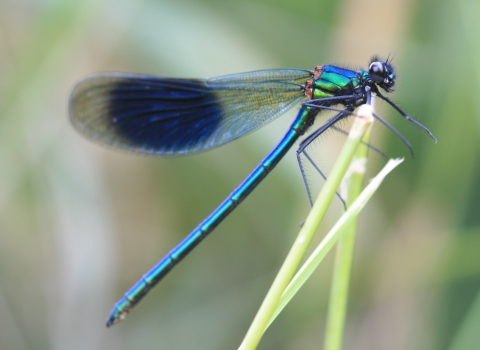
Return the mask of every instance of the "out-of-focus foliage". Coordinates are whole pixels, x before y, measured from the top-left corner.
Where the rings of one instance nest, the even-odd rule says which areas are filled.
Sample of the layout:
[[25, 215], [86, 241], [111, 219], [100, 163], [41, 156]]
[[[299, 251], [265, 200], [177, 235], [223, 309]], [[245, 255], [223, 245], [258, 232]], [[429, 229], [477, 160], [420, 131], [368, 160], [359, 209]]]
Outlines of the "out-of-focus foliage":
[[[371, 55], [394, 53], [399, 77], [393, 100], [430, 128], [439, 140], [437, 145], [396, 116], [396, 125], [412, 142], [417, 153], [390, 176], [362, 216], [353, 271], [345, 349], [478, 349], [480, 323], [480, 147], [479, 143], [480, 117], [480, 4], [477, 0], [451, 1], [356, 0], [344, 1], [101, 0], [5, 1], [0, 3], [0, 349], [232, 349], [238, 346], [309, 208], [293, 152], [215, 232], [146, 297], [125, 321], [109, 330], [103, 324], [116, 299], [220, 203], [274, 145], [289, 125], [295, 110], [257, 132], [218, 149], [190, 157], [168, 158], [142, 157], [102, 148], [80, 137], [69, 124], [67, 116], [68, 95], [76, 81], [93, 72], [113, 70], [182, 77], [206, 77], [259, 69], [286, 67], [311, 69], [318, 64], [343, 63], [365, 68]], [[331, 256], [264, 336], [261, 349], [318, 349], [322, 343], [324, 321], [330, 283]], [[381, 148], [389, 154], [409, 156], [406, 150], [389, 132], [380, 132]], [[339, 212], [333, 212], [319, 234], [324, 234]], [[380, 103], [381, 113], [395, 115]], [[329, 149], [318, 150], [328, 158]]]

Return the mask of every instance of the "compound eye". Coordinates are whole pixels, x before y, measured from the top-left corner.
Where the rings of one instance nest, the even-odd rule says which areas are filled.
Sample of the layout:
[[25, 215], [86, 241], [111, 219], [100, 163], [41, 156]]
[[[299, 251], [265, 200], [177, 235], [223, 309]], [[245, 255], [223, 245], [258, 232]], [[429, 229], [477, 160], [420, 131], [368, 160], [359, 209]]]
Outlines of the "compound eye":
[[380, 62], [372, 62], [369, 67], [369, 71], [371, 79], [375, 82], [378, 83], [384, 81], [386, 73], [384, 64]]

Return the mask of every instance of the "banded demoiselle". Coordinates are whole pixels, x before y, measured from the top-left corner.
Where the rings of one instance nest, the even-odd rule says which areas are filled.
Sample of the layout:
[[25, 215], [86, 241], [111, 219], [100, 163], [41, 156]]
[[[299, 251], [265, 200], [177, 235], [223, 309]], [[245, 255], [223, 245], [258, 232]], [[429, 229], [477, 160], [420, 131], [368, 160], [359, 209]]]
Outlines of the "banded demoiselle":
[[[204, 80], [167, 78], [118, 73], [107, 73], [90, 76], [76, 85], [70, 98], [69, 113], [74, 127], [87, 137], [113, 147], [148, 154], [173, 155], [199, 152], [222, 145], [248, 133], [270, 122], [303, 100], [298, 114], [283, 138], [242, 183], [203, 221], [181, 242], [135, 284], [114, 307], [107, 322], [107, 328], [125, 318], [128, 312], [178, 263], [245, 199], [248, 195], [267, 175], [294, 144], [312, 125], [318, 113], [326, 108], [340, 111], [301, 142], [297, 152], [297, 160], [311, 142], [326, 130], [342, 119], [352, 114], [354, 109], [363, 103], [370, 103], [372, 93], [392, 106], [406, 119], [423, 129], [436, 141], [432, 133], [424, 126], [409, 116], [380, 91], [392, 92], [396, 78], [390, 61], [373, 57], [368, 69], [356, 71], [332, 65], [317, 66], [314, 70], [280, 69], [265, 70], [224, 76]], [[392, 130], [412, 149], [407, 140], [377, 115], [375, 116]], [[344, 106], [341, 110], [331, 107], [336, 105]]]

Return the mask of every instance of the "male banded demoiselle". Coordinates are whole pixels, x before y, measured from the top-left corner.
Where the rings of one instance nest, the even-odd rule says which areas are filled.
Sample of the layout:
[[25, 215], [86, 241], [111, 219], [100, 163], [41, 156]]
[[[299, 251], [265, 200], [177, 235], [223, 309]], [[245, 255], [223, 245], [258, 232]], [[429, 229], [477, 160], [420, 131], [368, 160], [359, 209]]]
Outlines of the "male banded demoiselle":
[[[297, 152], [297, 158], [303, 174], [300, 156], [314, 139], [342, 119], [352, 114], [354, 109], [363, 103], [370, 103], [372, 93], [392, 106], [406, 119], [423, 129], [436, 141], [432, 133], [424, 126], [409, 116], [379, 90], [392, 93], [396, 78], [390, 61], [373, 57], [368, 69], [356, 71], [332, 65], [317, 66], [314, 70], [276, 69], [237, 74], [208, 79], [188, 79], [166, 78], [118, 73], [104, 73], [88, 77], [75, 87], [70, 98], [69, 114], [74, 127], [86, 136], [107, 145], [131, 151], [150, 154], [171, 155], [195, 153], [219, 146], [246, 134], [270, 122], [303, 100], [298, 114], [283, 138], [243, 182], [203, 221], [181, 242], [135, 284], [114, 307], [107, 322], [108, 327], [125, 318], [127, 314], [147, 293], [155, 285], [226, 217], [230, 214], [267, 175], [294, 144], [312, 125], [318, 113], [323, 109], [336, 109], [331, 106], [342, 105], [342, 109], [322, 126], [301, 142]], [[393, 131], [412, 149], [407, 140], [376, 114], [375, 117]]]

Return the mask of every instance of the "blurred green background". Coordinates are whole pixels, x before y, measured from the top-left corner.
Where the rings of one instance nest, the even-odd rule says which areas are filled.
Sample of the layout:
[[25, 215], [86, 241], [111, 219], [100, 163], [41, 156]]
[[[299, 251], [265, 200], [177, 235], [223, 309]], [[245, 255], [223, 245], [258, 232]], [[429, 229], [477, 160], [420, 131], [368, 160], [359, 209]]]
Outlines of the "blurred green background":
[[[113, 305], [134, 282], [172, 248], [234, 189], [283, 135], [298, 108], [266, 127], [224, 147], [193, 156], [174, 158], [144, 157], [107, 149], [87, 141], [74, 131], [67, 118], [68, 97], [74, 83], [90, 73], [101, 71], [123, 71], [178, 77], [208, 77], [253, 70], [284, 67], [310, 69], [319, 64], [334, 63], [366, 68], [371, 55], [394, 53], [399, 77], [393, 100], [431, 129], [439, 141], [437, 145], [380, 104], [382, 115], [393, 114], [399, 128], [413, 143], [417, 159], [411, 160], [406, 149], [389, 132], [381, 132], [382, 149], [390, 154], [406, 156], [407, 161], [390, 176], [362, 214], [353, 271], [344, 349], [480, 349], [480, 181], [480, 94], [480, 3], [476, 0], [455, 1], [371, 0], [330, 1], [284, 0], [230, 1], [146, 0], [4, 0], [0, 2], [0, 349], [236, 349], [310, 208], [292, 150], [277, 168], [225, 222], [148, 295], [126, 320], [109, 330], [103, 325]], [[261, 349], [321, 349], [333, 255], [326, 262], [269, 329], [260, 345]], [[343, 209], [337, 202], [319, 233], [322, 237]], [[319, 149], [327, 158], [329, 149]]]

